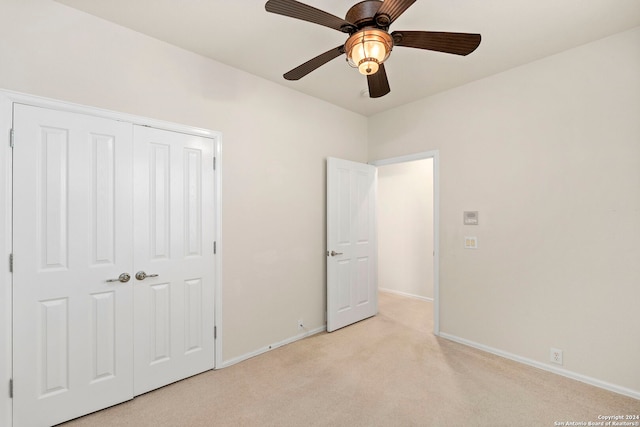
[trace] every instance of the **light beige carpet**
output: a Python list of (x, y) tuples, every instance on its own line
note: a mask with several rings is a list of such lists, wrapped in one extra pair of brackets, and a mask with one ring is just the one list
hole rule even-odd
[(599, 415), (640, 414), (640, 401), (619, 395), (436, 337), (432, 333), (432, 303), (381, 293), (380, 298), (380, 315), (332, 333), (319, 334), (221, 370), (208, 372), (149, 393), (122, 404), (67, 423), (64, 427), (107, 426), (457, 426), (554, 426), (556, 422), (596, 422)]

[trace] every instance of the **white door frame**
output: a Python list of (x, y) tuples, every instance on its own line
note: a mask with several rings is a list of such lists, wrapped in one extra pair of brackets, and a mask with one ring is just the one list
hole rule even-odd
[(12, 152), (9, 142), (10, 130), (12, 126), (12, 103), (0, 91), (0, 425), (12, 426), (12, 401), (9, 397), (8, 388), (12, 372), (12, 298), (11, 275), (9, 271), (9, 255), (12, 250), (12, 179)]
[(381, 166), (408, 162), (425, 159), (433, 159), (433, 180), (434, 202), (433, 208), (434, 214), (434, 255), (433, 259), (434, 269), (434, 299), (433, 303), (434, 327), (434, 335), (438, 336), (440, 335), (439, 284), (439, 150), (423, 152), (402, 156), (371, 161), (368, 163), (374, 166)]
[(215, 325), (217, 332), (215, 343), (215, 368), (223, 367), (222, 352), (222, 230), (221, 182), (222, 172), (222, 136), (220, 132), (96, 108), (0, 89), (0, 425), (12, 426), (12, 402), (7, 391), (12, 374), (12, 276), (8, 269), (10, 255), (12, 251), (12, 150), (10, 146), (10, 131), (12, 127), (13, 111), (13, 104), (18, 103), (57, 110), (106, 118), (171, 131), (210, 138), (214, 140), (215, 172), (215, 208), (216, 222), (215, 227), (217, 250), (215, 261)]

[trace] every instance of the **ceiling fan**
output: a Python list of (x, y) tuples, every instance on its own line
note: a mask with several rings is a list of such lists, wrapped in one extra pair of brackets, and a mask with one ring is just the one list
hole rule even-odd
[(341, 55), (346, 54), (348, 63), (367, 77), (370, 97), (375, 98), (381, 97), (389, 93), (390, 89), (384, 65), (384, 61), (388, 58), (394, 46), (400, 46), (437, 51), (465, 56), (474, 51), (481, 42), (481, 34), (419, 31), (394, 31), (389, 34), (389, 26), (417, 0), (368, 0), (357, 3), (348, 10), (344, 19), (294, 0), (268, 0), (265, 5), (266, 11), (322, 25), (349, 34), (348, 40), (344, 44), (319, 55), (284, 74), (286, 80), (298, 80), (316, 69)]

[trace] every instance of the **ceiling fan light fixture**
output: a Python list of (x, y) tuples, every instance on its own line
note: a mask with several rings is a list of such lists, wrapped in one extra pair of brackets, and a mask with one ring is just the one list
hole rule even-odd
[(375, 74), (378, 70), (380, 65), (388, 58), (393, 47), (393, 40), (390, 34), (383, 30), (372, 28), (366, 28), (351, 35), (345, 44), (345, 48), (348, 63), (353, 67), (358, 68), (360, 73), (364, 75), (370, 75)]

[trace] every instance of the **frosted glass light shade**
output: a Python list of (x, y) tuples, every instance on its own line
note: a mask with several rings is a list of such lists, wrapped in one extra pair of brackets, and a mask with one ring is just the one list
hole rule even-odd
[(345, 47), (348, 61), (350, 65), (359, 69), (360, 73), (367, 75), (375, 74), (379, 68), (379, 64), (383, 63), (388, 57), (393, 47), (393, 42), (392, 38), (386, 31), (375, 29), (364, 29), (353, 34), (346, 42)]

